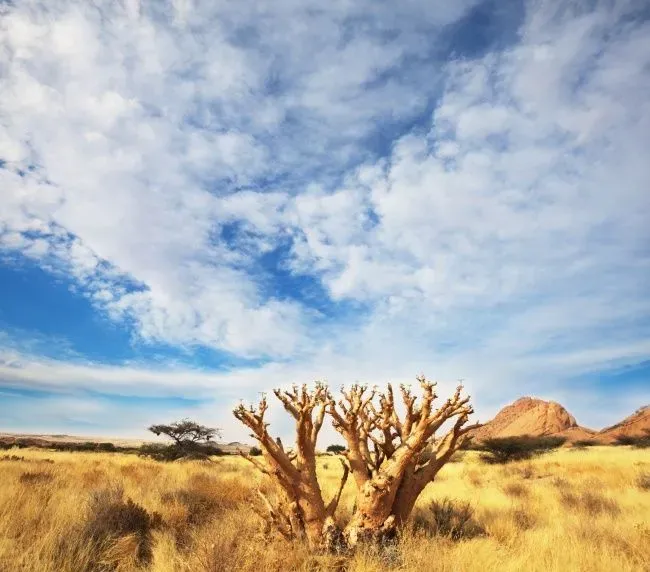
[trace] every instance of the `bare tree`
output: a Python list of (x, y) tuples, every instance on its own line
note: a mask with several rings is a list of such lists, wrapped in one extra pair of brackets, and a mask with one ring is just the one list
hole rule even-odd
[[(466, 425), (472, 412), (468, 397), (461, 397), (462, 387), (458, 387), (454, 395), (434, 410), (435, 384), (420, 376), (418, 380), (423, 392), (420, 400), (405, 386), (400, 386), (403, 413), (398, 412), (391, 384), (383, 394), (362, 385), (353, 385), (348, 391), (342, 390), (342, 399), (335, 401), (325, 384), (317, 384), (314, 390), (296, 386), (290, 391), (273, 390), (275, 395), (295, 420), (296, 444), (293, 450), (285, 450), (280, 442), (270, 436), (264, 417), (268, 406), (264, 396), (257, 407), (240, 405), (234, 411), (236, 418), (249, 427), (263, 452), (264, 462), (246, 455), (248, 460), (277, 484), (281, 492), (280, 501), (273, 503), (269, 497), (258, 491), (264, 505), (265, 531), (277, 530), (287, 539), (306, 539), (311, 546), (332, 548), (338, 545), (351, 547), (368, 540), (382, 541), (394, 535), (396, 529), (408, 519), (418, 497), (462, 443), (467, 432), (480, 425)], [(323, 497), (316, 473), (316, 441), (326, 415), (346, 442), (347, 448), (342, 457), (343, 471), (338, 491), (327, 503)], [(335, 520), (335, 514), (349, 474), (353, 477), (356, 490), (355, 508), (351, 519), (343, 529)], [(454, 424), (441, 438), (436, 439), (435, 433), (449, 420)]]

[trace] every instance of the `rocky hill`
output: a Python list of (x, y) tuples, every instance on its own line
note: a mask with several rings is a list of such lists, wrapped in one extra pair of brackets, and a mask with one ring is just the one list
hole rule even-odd
[(650, 406), (645, 406), (640, 408), (631, 415), (620, 422), (610, 427), (604, 429), (598, 433), (597, 437), (604, 442), (610, 442), (622, 436), (637, 437), (650, 433)]
[(620, 422), (600, 431), (596, 431), (580, 426), (572, 415), (559, 403), (530, 397), (522, 397), (499, 411), (493, 419), (471, 433), (472, 437), (477, 441), (493, 438), (527, 435), (538, 436), (563, 436), (570, 442), (589, 440), (605, 444), (614, 442), (618, 437), (639, 437), (650, 434), (650, 406), (644, 406)]
[(572, 441), (591, 438), (595, 432), (579, 426), (576, 420), (563, 406), (558, 403), (530, 397), (523, 397), (503, 408), (494, 418), (472, 433), (474, 439), (481, 440), (489, 438), (528, 435), (538, 436), (561, 435)]

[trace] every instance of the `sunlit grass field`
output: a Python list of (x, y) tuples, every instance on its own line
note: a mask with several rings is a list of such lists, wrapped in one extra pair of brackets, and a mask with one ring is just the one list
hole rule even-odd
[[(259, 533), (259, 522), (250, 505), (253, 491), (261, 482), (254, 468), (239, 457), (218, 457), (211, 463), (197, 461), (160, 463), (125, 454), (55, 452), (27, 449), (0, 452), (0, 571), (74, 572), (150, 570), (160, 572), (328, 570), (369, 571), (397, 570), (410, 571), (650, 571), (650, 451), (623, 447), (593, 447), (583, 450), (565, 448), (529, 461), (499, 466), (482, 463), (475, 452), (465, 452), (442, 470), (434, 483), (427, 488), (418, 505), (413, 524), (392, 547), (359, 551), (350, 557), (309, 553), (305, 547), (278, 540), (266, 541)], [(431, 501), (449, 498), (459, 507), (467, 501), (473, 510), (472, 532), (455, 539), (432, 526)], [(337, 489), (341, 467), (336, 458), (324, 456), (319, 461), (326, 498)], [(347, 483), (343, 519), (348, 518), (353, 506), (352, 483)]]

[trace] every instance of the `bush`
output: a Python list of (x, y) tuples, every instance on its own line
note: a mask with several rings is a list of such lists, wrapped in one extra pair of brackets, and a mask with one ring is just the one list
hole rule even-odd
[(166, 462), (175, 461), (180, 459), (195, 460), (207, 459), (211, 456), (224, 455), (223, 451), (213, 444), (206, 444), (196, 443), (179, 445), (175, 443), (169, 445), (159, 444), (144, 444), (139, 448), (138, 453), (141, 456), (149, 457), (155, 460)]
[(159, 527), (163, 521), (158, 513), (149, 514), (146, 509), (136, 503), (129, 498), (124, 501), (122, 489), (116, 488), (97, 491), (91, 495), (88, 507), (88, 514), (82, 530), (82, 535), (88, 543), (92, 545), (96, 552), (100, 553), (109, 548), (122, 537), (131, 536), (137, 541), (136, 560), (141, 564), (150, 562), (152, 555), (152, 530)]
[(565, 443), (566, 439), (562, 437), (545, 437), (520, 436), (516, 437), (493, 438), (484, 440), (481, 445), (482, 454), (480, 459), (492, 464), (502, 464), (514, 461), (526, 460), (538, 455), (556, 448)]
[(455, 541), (472, 538), (485, 534), (485, 529), (474, 520), (474, 510), (469, 503), (458, 503), (446, 498), (439, 501), (433, 501), (429, 506), (429, 511), (432, 518), (431, 527), (434, 535), (450, 538)]
[(113, 443), (107, 442), (103, 443), (100, 443), (96, 444), (96, 449), (97, 451), (108, 452), (114, 452), (118, 449), (116, 447)]
[(262, 450), (259, 448), (254, 446), (250, 448), (248, 454), (252, 456), (261, 456), (262, 454)]
[(184, 456), (174, 445), (152, 444), (142, 444), (138, 452), (139, 456), (148, 457), (158, 461), (173, 461), (183, 456)]
[(572, 445), (573, 448), (583, 448), (590, 447), (598, 445), (597, 441), (591, 440), (576, 440)]
[(346, 449), (346, 447), (342, 445), (334, 444), (330, 444), (326, 449), (326, 451), (331, 453), (338, 454), (343, 453)]
[(103, 443), (99, 443), (88, 441), (84, 442), (66, 441), (48, 441), (43, 439), (31, 438), (17, 438), (12, 440), (0, 441), (0, 450), (6, 450), (14, 448), (21, 449), (30, 447), (42, 449), (47, 449), (59, 451), (76, 452), (95, 452), (99, 451), (106, 452), (134, 452), (133, 447), (118, 447), (109, 442)]
[(632, 446), (636, 448), (650, 448), (650, 431), (646, 431), (644, 435), (639, 436), (621, 435), (617, 437), (614, 443), (616, 445), (627, 445)]

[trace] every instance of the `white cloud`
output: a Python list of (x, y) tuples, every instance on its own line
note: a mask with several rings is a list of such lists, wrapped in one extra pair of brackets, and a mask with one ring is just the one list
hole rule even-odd
[[(287, 0), (270, 4), (177, 2), (155, 9), (145, 5), (62, 3), (53, 8), (37, 0), (3, 8), (1, 19), (0, 156), (6, 164), (0, 171), (0, 248), (36, 259), (46, 268), (72, 276), (100, 309), (117, 322), (129, 317), (139, 338), (182, 346), (200, 345), (241, 355), (283, 358), (261, 367), (221, 374), (68, 364), (22, 355), (20, 367), (4, 366), (1, 374), (16, 384), (106, 388), (191, 393), (232, 385), (254, 389), (324, 376), (337, 380), (410, 378), (421, 369), (444, 378), (467, 377), (487, 406), (552, 377), (554, 392), (568, 376), (649, 358), (648, 319), (650, 168), (642, 150), (650, 148), (650, 24), (633, 14), (639, 2), (530, 2), (513, 44), (474, 57), (442, 62), (444, 36), (475, 2), (383, 4), (341, 1), (317, 7)], [(329, 304), (363, 305), (360, 313), (329, 319), (297, 295), (272, 296), (264, 286), (275, 277), (259, 263), (262, 255), (289, 244), (292, 252), (278, 262), (284, 270), (322, 284)], [(432, 116), (405, 133), (394, 126), (414, 120), (432, 105)], [(383, 137), (387, 150), (376, 150), (372, 142)]]
[[(426, 135), (406, 135), (396, 142), (391, 156), (377, 164), (373, 181), (352, 177), (346, 183), (352, 190), (339, 190), (357, 205), (356, 211), (347, 209), (346, 222), (372, 208), (380, 220), (373, 228), (349, 237), (339, 231), (340, 216), (323, 208), (305, 231), (307, 239), (295, 252), (298, 261), (310, 257), (326, 272), (325, 280), (334, 295), (379, 299), (417, 296), (423, 307), (448, 311), (455, 307), (490, 308), (520, 304), (521, 299), (557, 296), (586, 305), (591, 298), (596, 312), (601, 304), (613, 304), (623, 296), (629, 317), (635, 314), (634, 302), (645, 298), (640, 280), (648, 279), (647, 230), (643, 226), (649, 214), (648, 171), (638, 150), (649, 145), (650, 104), (638, 95), (650, 89), (644, 24), (624, 25), (612, 19), (624, 15), (604, 8), (592, 15), (580, 17), (533, 11), (520, 33), (521, 43), (497, 55), (492, 53), (478, 60), (450, 63), (447, 87)], [(623, 53), (626, 59), (611, 81)], [(574, 26), (579, 25), (578, 42)]]
[[(4, 248), (17, 249), (16, 235), (38, 226), (40, 236), (24, 235), (20, 251), (76, 277), (93, 294), (93, 299), (113, 317), (132, 316), (141, 337), (178, 344), (202, 344), (245, 355), (289, 355), (303, 347), (312, 312), (298, 301), (268, 298), (260, 289), (256, 278), (241, 268), (255, 263), (255, 251), (273, 250), (289, 188), (269, 195), (267, 189), (236, 192), (240, 186), (257, 186), (262, 179), (323, 168), (325, 157), (332, 167), (364, 152), (359, 142), (381, 117), (411, 114), (424, 104), (414, 86), (366, 86), (419, 49), (426, 34), (462, 15), (469, 2), (452, 8), (441, 5), (424, 24), (419, 6), (393, 14), (381, 10), (367, 18), (364, 6), (347, 4), (317, 10), (289, 2), (262, 9), (256, 3), (214, 6), (202, 3), (174, 3), (171, 21), (165, 7), (67, 2), (53, 6), (35, 0), (2, 10), (3, 79), (0, 142), (7, 167), (0, 172), (0, 184), (9, 198), (2, 215)], [(224, 223), (241, 221), (249, 233), (246, 242), (232, 246), (217, 240)], [(144, 287), (136, 292), (125, 292), (120, 277), (128, 277)], [(413, 32), (385, 41), (384, 37), (402, 28)], [(346, 22), (360, 28), (349, 39)]]

